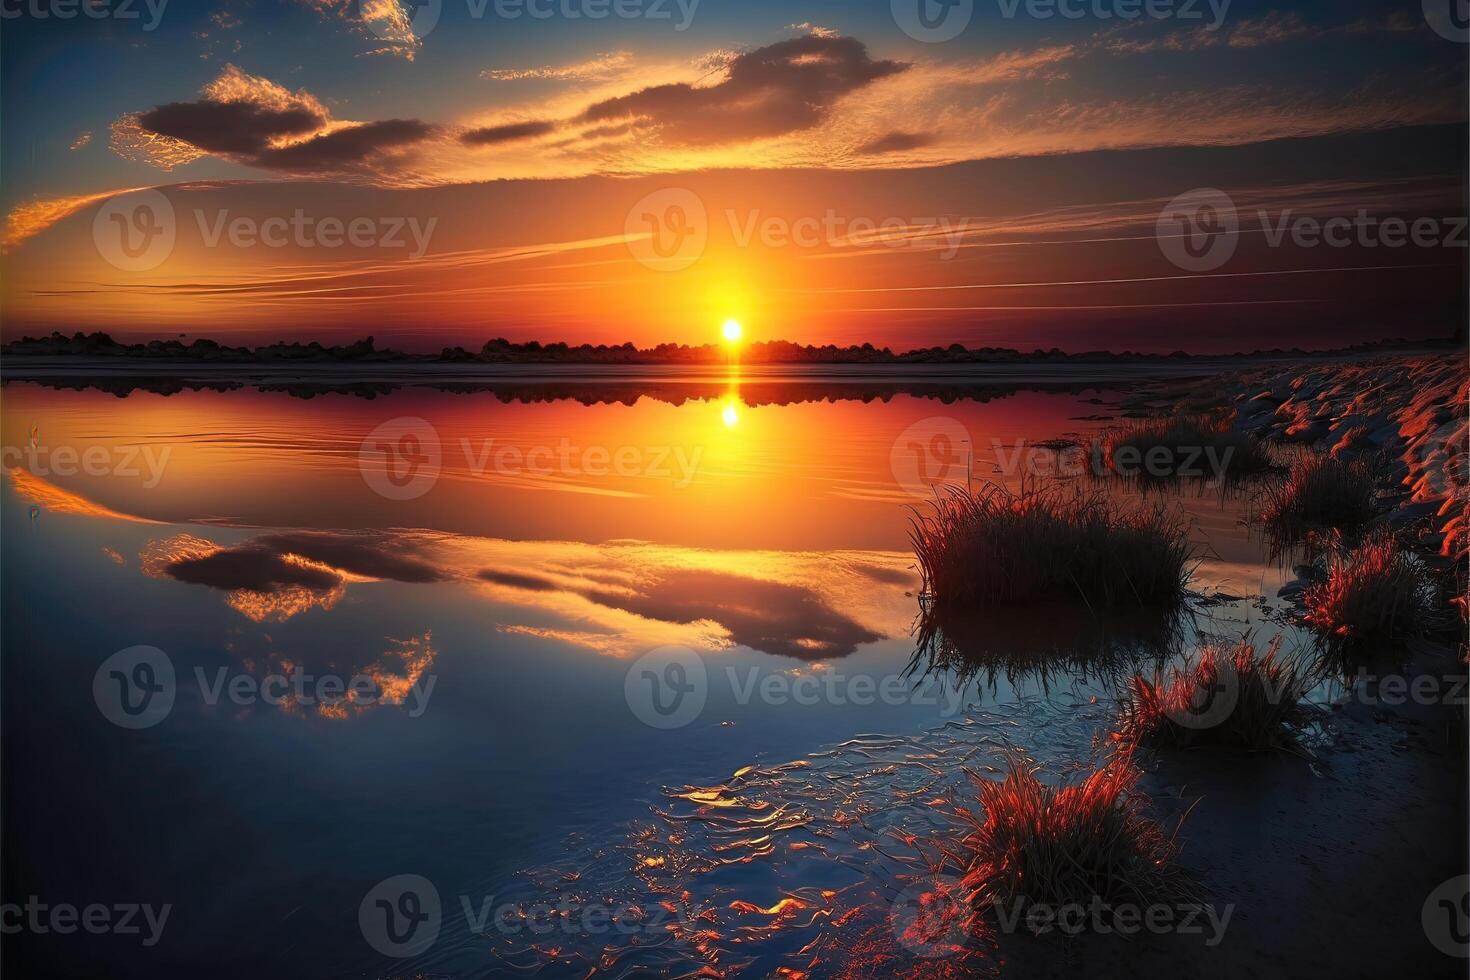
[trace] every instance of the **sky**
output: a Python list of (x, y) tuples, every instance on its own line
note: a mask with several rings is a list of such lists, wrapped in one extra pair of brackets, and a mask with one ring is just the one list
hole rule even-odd
[(427, 351), (499, 337), (596, 343), (711, 342), (725, 319), (740, 319), (748, 338), (805, 342), (1223, 351), (1449, 335), (1465, 315), (1466, 42), (1455, 4), (1358, 1), (1284, 4), (1249, 0), (250, 0), (2, 0), (3, 131), (0, 135), (4, 335), (99, 328), (125, 339), (204, 336), (232, 342), (376, 337), (380, 344)]

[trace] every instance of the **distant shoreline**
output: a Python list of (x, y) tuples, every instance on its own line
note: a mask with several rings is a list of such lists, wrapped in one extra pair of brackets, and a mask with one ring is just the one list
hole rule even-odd
[(1405, 350), (1216, 357), (948, 363), (690, 365), (686, 364), (455, 363), (428, 360), (209, 362), (175, 358), (15, 355), (0, 357), (0, 382), (73, 390), (94, 389), (125, 397), (135, 392), (169, 396), (197, 390), (230, 391), (250, 388), (302, 398), (341, 395), (371, 399), (406, 389), (466, 395), (485, 392), (503, 401), (534, 402), (565, 400), (631, 404), (645, 397), (674, 403), (725, 398), (735, 392), (748, 405), (837, 400), (871, 401), (906, 396), (940, 401), (989, 400), (1026, 390), (1079, 393), (1124, 388), (1135, 390), (1262, 369), (1288, 374), (1306, 365), (1364, 361), (1414, 353), (1445, 353), (1444, 345)]
[(897, 352), (868, 344), (847, 347), (799, 345), (785, 341), (760, 341), (741, 346), (736, 356), (720, 345), (661, 344), (649, 347), (527, 342), (517, 344), (497, 337), (473, 352), (460, 347), (446, 348), (437, 354), (416, 354), (376, 348), (373, 336), (345, 345), (328, 347), (316, 342), (233, 347), (206, 339), (121, 344), (102, 332), (69, 336), (57, 332), (43, 338), (24, 337), (0, 347), (0, 374), (14, 378), (86, 373), (187, 375), (197, 370), (216, 378), (239, 372), (338, 374), (343, 367), (363, 376), (456, 370), (478, 377), (502, 376), (510, 370), (536, 374), (573, 374), (661, 369), (727, 372), (736, 363), (743, 373), (777, 368), (817, 371), (858, 368), (877, 376), (915, 377), (917, 373), (938, 369), (947, 379), (984, 369), (1021, 366), (1158, 367), (1204, 373), (1221, 365), (1448, 350), (1464, 344), (1462, 338), (1414, 342), (1398, 339), (1330, 350), (1274, 349), (1221, 355), (1096, 351), (1066, 352), (1056, 348), (1026, 352), (1011, 348), (966, 348), (959, 344)]

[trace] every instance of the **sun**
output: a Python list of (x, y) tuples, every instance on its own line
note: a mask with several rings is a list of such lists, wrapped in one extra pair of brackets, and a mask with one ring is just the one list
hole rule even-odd
[(722, 327), (722, 335), (726, 341), (733, 344), (739, 342), (743, 333), (742, 325), (736, 320), (732, 318), (725, 321)]

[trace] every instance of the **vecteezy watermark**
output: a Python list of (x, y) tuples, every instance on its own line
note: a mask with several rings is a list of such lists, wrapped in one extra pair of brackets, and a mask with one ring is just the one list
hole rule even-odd
[(1187, 271), (1202, 272), (1220, 268), (1232, 257), (1239, 243), (1239, 219), (1232, 199), (1222, 191), (1212, 188), (1200, 188), (1177, 196), (1166, 205), (1156, 221), (1156, 239), (1163, 254), (1175, 265)]
[(932, 497), (937, 486), (970, 480), (973, 450), (968, 430), (960, 421), (949, 417), (937, 416), (915, 421), (896, 437), (890, 449), (890, 468), (896, 482), (908, 494), (918, 497)]
[(1268, 245), (1278, 248), (1289, 237), (1293, 245), (1303, 248), (1327, 247), (1398, 248), (1409, 246), (1425, 248), (1441, 246), (1467, 248), (1467, 217), (1442, 218), (1423, 216), (1411, 219), (1395, 216), (1382, 217), (1372, 214), (1366, 209), (1359, 209), (1353, 217), (1339, 216), (1324, 218), (1293, 214), (1292, 209), (1284, 209), (1273, 218), (1264, 210), (1258, 210), (1257, 215)]
[(1145, 905), (1125, 902), (1113, 903), (1094, 895), (1089, 901), (1054, 904), (1034, 902), (1021, 898), (991, 903), (1000, 932), (1011, 934), (1022, 931), (1038, 935), (1057, 933), (1070, 937), (1085, 933), (1131, 935), (1142, 933), (1192, 935), (1204, 936), (1206, 947), (1216, 947), (1223, 939), (1236, 906), (1232, 902), (1218, 908), (1211, 904), (1189, 903), (1153, 903)]
[(791, 217), (765, 214), (757, 208), (743, 213), (728, 208), (725, 213), (735, 245), (744, 249), (757, 240), (766, 248), (881, 247), (896, 250), (918, 250), (937, 251), (942, 259), (952, 259), (958, 252), (969, 225), (967, 218), (886, 216), (881, 218), (845, 215), (829, 207), (822, 214)]
[(141, 479), (143, 488), (153, 489), (160, 483), (172, 452), (172, 446), (135, 445), (114, 447), (94, 445), (83, 448), (69, 445), (50, 446), (37, 442), (29, 442), (22, 446), (4, 446), (0, 453), (5, 468), (21, 467), (38, 477), (56, 476), (65, 478), (82, 474), (94, 477), (113, 477), (125, 479)]
[[(377, 705), (404, 705), (410, 718), (423, 716), (438, 678), (429, 672), (415, 677), (401, 694), (385, 690), (378, 677), (363, 672), (348, 676), (332, 673), (312, 673), (296, 667), (258, 677), (221, 667), (211, 672), (195, 666), (192, 676), (204, 703), (212, 707), (223, 702), (242, 707), (264, 704), (274, 707), (368, 708)], [(120, 727), (136, 730), (156, 726), (170, 714), (178, 695), (179, 681), (172, 661), (164, 651), (152, 646), (134, 646), (113, 654), (95, 671), (92, 688), (94, 701), (104, 717)]]
[[(565, 895), (554, 901), (498, 900), (496, 895), (475, 896), (460, 894), (456, 903), (468, 931), (475, 936), (600, 936), (615, 933), (626, 936), (638, 934), (665, 936), (674, 922), (681, 922), (691, 934), (699, 917), (680, 899), (650, 905), (646, 903), (609, 904)], [(421, 875), (404, 874), (387, 879), (370, 888), (359, 905), (359, 925), (365, 941), (380, 954), (395, 958), (407, 958), (425, 953), (437, 939), (449, 914), (434, 883)]]
[(1424, 15), (1431, 28), (1442, 37), (1453, 42), (1470, 43), (1470, 0), (1422, 0)]
[[(536, 20), (562, 19), (599, 21), (614, 18), (625, 20), (671, 21), (675, 33), (689, 30), (701, 0), (463, 0), (468, 19), (478, 21), (490, 17), (513, 21), (525, 18)], [(382, 40), (402, 41), (408, 32), (420, 40), (430, 33), (440, 21), (445, 0), (360, 0), (361, 16), (368, 29)]]
[(975, 0), (890, 0), (891, 14), (897, 26), (912, 39), (928, 43), (938, 43), (951, 40), (963, 32), (969, 24), (974, 14)]
[(37, 935), (72, 935), (79, 931), (93, 935), (139, 936), (143, 947), (154, 947), (160, 940), (173, 907), (169, 902), (155, 908), (151, 903), (122, 902), (109, 904), (93, 903), (80, 906), (70, 903), (48, 903), (31, 894), (24, 904), (9, 901), (0, 905), (0, 934), (11, 935), (27, 932)]
[(263, 218), (245, 215), (232, 215), (228, 208), (211, 211), (196, 209), (192, 212), (205, 248), (218, 248), (223, 241), (236, 248), (310, 249), (319, 248), (344, 248), (403, 250), (411, 260), (423, 257), (439, 219), (434, 216), (422, 221), (417, 216), (315, 216), (298, 207), (288, 216), (270, 216)]
[[(498, 477), (547, 479), (584, 477), (668, 480), (675, 489), (686, 489), (695, 479), (703, 452), (702, 446), (627, 445), (615, 447), (576, 444), (566, 436), (554, 443), (524, 446), (488, 438), (477, 441), (461, 437), (456, 448), (462, 456), (465, 471), (476, 478)], [(359, 469), (370, 489), (391, 500), (409, 500), (425, 495), (437, 482), (444, 460), (444, 449), (434, 425), (420, 418), (402, 417), (381, 424), (365, 437), (359, 450)]]
[(11, 20), (25, 18), (40, 20), (69, 20), (80, 18), (99, 20), (143, 21), (142, 30), (150, 32), (158, 27), (169, 0), (0, 0), (0, 19)]
[[(1098, 21), (1175, 20), (1186, 22), (1208, 21), (1202, 25), (1208, 31), (1218, 30), (1224, 22), (1232, 0), (993, 0), (996, 9), (1002, 19), (1013, 20), (1022, 16), (1038, 20), (1094, 20)], [(968, 27), (975, 13), (976, 0), (890, 0), (890, 10), (895, 23), (907, 36), (922, 42), (937, 43), (954, 39)]]
[[(1213, 487), (1226, 480), (1236, 447), (1208, 445), (1155, 445), (1146, 447), (1125, 443), (1109, 448), (1100, 437), (1086, 443), (1053, 441), (1033, 443), (1021, 438), (1010, 444), (993, 437), (983, 461), (989, 479), (995, 476), (1052, 479), (1071, 479), (1085, 476), (1164, 479), (1181, 478), (1198, 479)], [(976, 453), (967, 428), (955, 418), (939, 416), (916, 421), (896, 437), (890, 448), (890, 468), (897, 485), (912, 496), (929, 498), (939, 486), (969, 485), (975, 477)]]
[(411, 34), (414, 39), (421, 39), (433, 30), (442, 15), (443, 0), (357, 0), (358, 10), (362, 20), (369, 31), (381, 40), (393, 43), (400, 43), (407, 40), (406, 34)]
[(437, 482), (442, 466), (442, 446), (436, 429), (424, 419), (415, 417), (399, 417), (387, 421), (376, 427), (364, 437), (359, 449), (358, 468), (365, 482), (373, 491), (390, 500), (404, 501), (418, 498), (429, 492)]
[(442, 908), (439, 894), (433, 883), (419, 875), (403, 874), (383, 880), (367, 892), (359, 906), (359, 927), (366, 941), (378, 952), (394, 958), (404, 958), (419, 955), (429, 949), (437, 939), (442, 925)]
[[(203, 248), (212, 249), (228, 246), (241, 249), (333, 249), (346, 248), (400, 251), (412, 260), (426, 253), (439, 218), (414, 216), (318, 215), (298, 207), (288, 215), (242, 215), (226, 209), (193, 209), (191, 214)], [(179, 234), (178, 217), (168, 197), (155, 189), (120, 194), (104, 202), (93, 219), (93, 242), (100, 256), (114, 267), (126, 272), (146, 272), (161, 266), (176, 250)]]
[(1360, 669), (1345, 681), (1349, 700), (1366, 705), (1396, 707), (1411, 703), (1424, 706), (1440, 705), (1462, 707), (1467, 704), (1467, 689), (1470, 685), (1470, 678), (1463, 674), (1423, 674), (1410, 677), (1398, 674), (1377, 675)]
[(889, 913), (889, 926), (898, 943), (918, 958), (932, 959), (946, 957), (961, 952), (968, 943), (976, 915), (974, 907), (960, 879), (942, 874), (922, 881), (904, 890), (892, 903)]
[(625, 676), (624, 689), (625, 699), (632, 713), (647, 726), (662, 729), (682, 728), (695, 720), (703, 710), (708, 696), (708, 672), (702, 657), (688, 647), (664, 646), (646, 653), (631, 664)]
[[(1353, 215), (1317, 216), (1300, 214), (1288, 207), (1274, 214), (1265, 209), (1255, 209), (1256, 226), (1268, 246), (1276, 249), (1288, 243), (1298, 248), (1337, 248), (1468, 247), (1466, 216), (1432, 217), (1379, 216), (1362, 207)], [(1200, 188), (1177, 196), (1161, 212), (1156, 223), (1156, 237), (1162, 252), (1173, 264), (1186, 271), (1204, 272), (1222, 268), (1234, 254), (1241, 234), (1241, 216), (1229, 195), (1215, 188)]]
[(690, 27), (701, 0), (466, 0), (471, 17), (477, 19), (485, 16), (486, 7), (492, 7), (497, 18), (512, 20), (527, 17), (540, 20), (559, 18), (569, 20), (602, 20), (612, 17), (629, 20), (671, 21), (676, 32), (684, 32)]
[(701, 197), (686, 188), (666, 188), (648, 194), (635, 203), (627, 212), (624, 229), (627, 246), (634, 258), (646, 267), (663, 272), (676, 272), (690, 267), (702, 257), (708, 242), (709, 230), (707, 213)]
[[(741, 249), (757, 244), (769, 249), (863, 248), (937, 252), (943, 260), (957, 255), (970, 225), (969, 219), (941, 216), (851, 215), (829, 208), (818, 214), (771, 214), (758, 209), (729, 209), (722, 213), (732, 244)], [(625, 218), (624, 237), (630, 252), (640, 263), (657, 271), (677, 272), (689, 267), (702, 258), (712, 231), (709, 214), (701, 197), (686, 188), (666, 188), (644, 196), (630, 208)]]
[(175, 672), (171, 659), (160, 649), (142, 644), (119, 651), (105, 660), (93, 675), (93, 698), (103, 716), (119, 727), (136, 730), (151, 727), (164, 720), (172, 709), (176, 694)]
[[(808, 707), (823, 704), (842, 706), (909, 705), (935, 708), (940, 718), (954, 718), (962, 712), (967, 702), (962, 689), (950, 687), (939, 676), (927, 675), (916, 679), (900, 674), (877, 675), (847, 672), (822, 665), (791, 671), (763, 671), (753, 666), (743, 670), (729, 665), (712, 677), (724, 680), (734, 704), (745, 706), (756, 700), (766, 705)], [(634, 661), (625, 673), (624, 698), (635, 717), (652, 728), (667, 729), (683, 728), (701, 716), (711, 693), (711, 672), (700, 654), (685, 647), (667, 646), (653, 650)]]
[(1461, 875), (1449, 879), (1442, 883), (1429, 894), (1422, 908), (1421, 921), (1426, 936), (1435, 947), (1446, 955), (1459, 958), (1470, 958), (1470, 875)]
[(177, 237), (175, 214), (171, 201), (157, 190), (143, 190), (115, 196), (105, 201), (94, 217), (92, 233), (94, 244), (103, 259), (118, 269), (128, 272), (145, 272), (158, 267), (173, 253)]

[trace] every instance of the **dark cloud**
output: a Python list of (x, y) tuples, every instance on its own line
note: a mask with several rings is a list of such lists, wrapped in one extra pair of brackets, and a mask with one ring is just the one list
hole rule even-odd
[(560, 588), (557, 584), (548, 579), (538, 576), (492, 569), (483, 569), (478, 574), (479, 578), (488, 582), (533, 591), (554, 591)]
[(650, 87), (631, 94), (594, 104), (583, 113), (581, 122), (601, 123), (627, 119), (646, 119), (658, 125), (665, 140), (690, 144), (716, 144), (774, 136), (813, 127), (823, 121), (837, 99), (874, 81), (907, 70), (907, 63), (871, 60), (864, 44), (853, 38), (808, 35), (778, 43), (736, 56), (729, 64), (726, 80), (704, 89), (681, 83)]
[(492, 145), (526, 139), (550, 133), (557, 129), (554, 121), (539, 120), (481, 128), (468, 131), (461, 136), (461, 140), (464, 144), (472, 146)]
[(803, 587), (716, 571), (689, 570), (668, 572), (627, 594), (606, 589), (581, 593), (590, 600), (647, 618), (676, 623), (691, 623), (707, 620), (722, 624), (736, 643), (764, 652), (806, 660), (819, 660), (851, 654), (859, 644), (883, 638), (829, 606), (817, 593)]
[(242, 548), (220, 550), (204, 556), (181, 559), (164, 565), (162, 572), (179, 581), (229, 591), (243, 590), (264, 593), (275, 593), (291, 588), (328, 590), (342, 583), (341, 577), (332, 571), (303, 565), (285, 560), (280, 554), (247, 546)]
[[(407, 552), (402, 541), (380, 535), (360, 535), (326, 532), (294, 532), (261, 536), (231, 548), (217, 550), (205, 555), (174, 560), (162, 565), (163, 573), (179, 581), (230, 591), (243, 590), (272, 594), (299, 587), (325, 591), (344, 583), (343, 574), (410, 583), (429, 583), (451, 578), (448, 572)], [(314, 563), (309, 565), (286, 557), (294, 555)]]
[(254, 540), (251, 544), (281, 553), (295, 554), (355, 575), (411, 583), (425, 583), (445, 580), (449, 575), (441, 568), (405, 552), (404, 541), (373, 535), (356, 535), (322, 532), (297, 532), (264, 536)]
[(391, 119), (343, 128), (302, 142), (263, 151), (247, 162), (259, 167), (295, 172), (329, 172), (361, 169), (383, 155), (415, 145), (429, 138), (435, 129), (428, 124), (414, 119)]
[(917, 577), (914, 571), (875, 565), (857, 563), (852, 566), (855, 571), (881, 583), (897, 585), (908, 585), (917, 584)]
[(932, 145), (937, 140), (933, 134), (894, 131), (877, 138), (859, 147), (857, 151), (861, 154), (881, 154), (916, 149)]
[(303, 135), (320, 130), (328, 120), (311, 109), (301, 106), (284, 109), (272, 109), (247, 101), (167, 103), (141, 114), (137, 122), (143, 129), (186, 142), (210, 154), (253, 155), (267, 150), (272, 140), (282, 137)]

